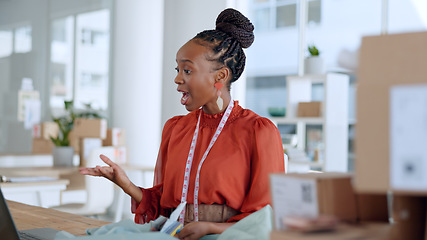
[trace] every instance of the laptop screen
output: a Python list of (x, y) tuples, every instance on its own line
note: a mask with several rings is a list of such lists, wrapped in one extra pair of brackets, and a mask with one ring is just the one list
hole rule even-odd
[(1, 188), (0, 190), (0, 235), (1, 239), (19, 240), (19, 238), (18, 233), (7, 205), (6, 201), (2, 193)]

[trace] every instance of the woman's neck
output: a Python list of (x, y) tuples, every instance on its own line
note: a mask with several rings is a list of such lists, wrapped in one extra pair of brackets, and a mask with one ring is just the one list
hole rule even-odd
[(227, 108), (231, 100), (231, 98), (230, 94), (222, 94), (221, 97), (223, 100), (223, 106), (220, 110), (216, 102), (210, 102), (203, 106), (202, 109), (204, 113), (212, 115), (224, 112)]

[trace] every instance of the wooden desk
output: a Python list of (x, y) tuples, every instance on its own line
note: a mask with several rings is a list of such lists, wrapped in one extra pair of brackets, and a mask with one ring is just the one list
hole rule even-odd
[[(4, 175), (8, 177), (17, 177), (40, 176), (45, 176), (64, 179), (68, 179), (69, 183), (67, 186), (66, 190), (80, 190), (85, 191), (85, 185), (84, 176), (80, 174), (77, 167), (52, 167), (20, 167), (0, 168), (0, 175)], [(142, 173), (142, 187), (151, 187), (152, 185), (148, 184), (147, 178), (147, 174), (154, 174), (154, 167), (134, 165), (128, 164), (120, 164), (119, 166), (127, 172), (134, 171)], [(120, 188), (117, 201), (117, 207), (115, 213), (114, 221), (117, 222), (121, 220), (123, 216), (123, 210), (126, 195)], [(64, 201), (64, 198), (56, 204), (49, 205), (37, 204), (45, 207), (57, 205)], [(15, 198), (10, 200), (22, 202)], [(27, 203), (33, 203), (29, 202), (24, 202)]]
[(63, 179), (57, 179), (59, 180), (45, 181), (23, 182), (18, 182), (16, 183), (12, 182), (0, 183), (0, 187), (1, 187), (3, 193), (7, 194), (8, 193), (24, 192), (33, 191), (59, 191), (64, 190), (66, 189), (66, 185), (69, 184), (69, 180)]
[(18, 230), (21, 230), (37, 228), (52, 228), (65, 231), (75, 235), (85, 235), (85, 229), (91, 228), (100, 227), (104, 225), (109, 224), (109, 222), (103, 221), (81, 216), (50, 209), (28, 205), (12, 201), (7, 201), (8, 206), (10, 210), (15, 223)]
[(59, 180), (45, 181), (23, 182), (12, 182), (0, 183), (0, 186), (4, 195), (6, 199), (39, 206), (47, 207), (57, 205), (60, 203), (60, 195), (61, 191), (65, 190), (68, 184), (69, 184), (69, 180), (63, 179), (57, 179)]

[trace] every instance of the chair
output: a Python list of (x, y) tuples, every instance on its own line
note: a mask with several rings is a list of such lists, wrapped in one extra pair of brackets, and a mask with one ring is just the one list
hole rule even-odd
[[(106, 213), (108, 207), (112, 204), (114, 197), (114, 184), (108, 180), (102, 177), (84, 176), (79, 174), (75, 176), (71, 180), (71, 184), (74, 178), (75, 181), (81, 181), (82, 178), (84, 182), (84, 188), (86, 193), (86, 197), (85, 201), (78, 203), (69, 203), (54, 207), (52, 208), (57, 210), (75, 214), (80, 215), (89, 216), (93, 216), (102, 215)], [(114, 147), (101, 147), (91, 150), (90, 154), (86, 162), (86, 167), (94, 167), (97, 165), (101, 166), (106, 165), (99, 157), (100, 154), (103, 154), (110, 158), (110, 159), (115, 162)], [(80, 180), (75, 179), (80, 177)]]

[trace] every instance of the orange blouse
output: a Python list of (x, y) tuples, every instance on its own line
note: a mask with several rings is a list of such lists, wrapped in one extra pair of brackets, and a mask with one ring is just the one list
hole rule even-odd
[[(237, 221), (271, 203), (269, 188), (269, 173), (284, 171), (284, 154), (280, 134), (277, 128), (271, 121), (256, 114), (250, 110), (244, 109), (236, 103), (222, 131), (203, 164), (200, 173), (199, 204), (226, 204), (242, 213), (231, 218), (229, 222)], [(132, 199), (132, 211), (135, 215), (135, 223), (144, 223), (155, 219), (160, 215), (169, 216), (171, 208), (176, 208), (180, 204), (186, 162), (199, 114), (202, 113), (199, 133), (190, 175), (187, 203), (193, 203), (194, 186), (198, 165), (211, 140), (224, 113), (212, 115), (206, 114), (200, 109), (183, 116), (177, 116), (168, 120), (164, 126), (161, 144), (156, 165), (154, 181), (154, 187), (147, 189), (143, 189), (143, 199), (139, 204)]]

